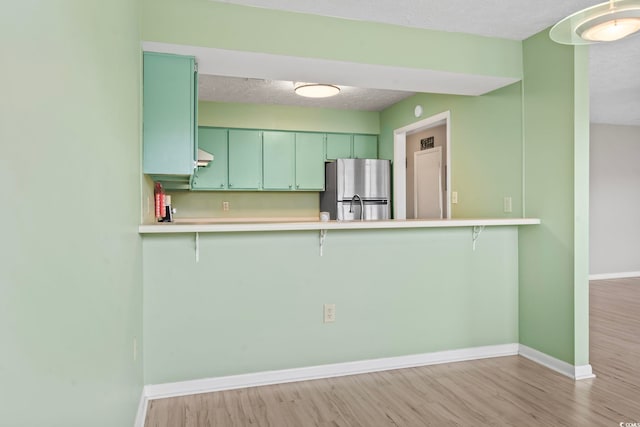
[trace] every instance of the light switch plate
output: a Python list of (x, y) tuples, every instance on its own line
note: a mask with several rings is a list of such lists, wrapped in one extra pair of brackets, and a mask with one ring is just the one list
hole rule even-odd
[(507, 213), (511, 213), (512, 211), (512, 199), (510, 196), (506, 196), (505, 198), (504, 196), (504, 212)]
[(324, 323), (328, 323), (335, 322), (336, 308), (335, 304), (324, 304), (323, 309), (324, 307)]
[(458, 202), (458, 193), (457, 191), (453, 191), (451, 194), (451, 203), (453, 204), (457, 204)]

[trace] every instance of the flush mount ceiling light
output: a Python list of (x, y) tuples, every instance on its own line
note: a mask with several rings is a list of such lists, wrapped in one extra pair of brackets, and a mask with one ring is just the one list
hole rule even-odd
[(559, 44), (578, 45), (619, 40), (640, 31), (640, 0), (611, 0), (577, 12), (565, 18), (556, 24), (550, 31), (550, 38)]
[(294, 82), (294, 90), (296, 94), (304, 97), (317, 98), (322, 98), (334, 96), (340, 92), (340, 88), (337, 86), (328, 84), (312, 83), (298, 82)]

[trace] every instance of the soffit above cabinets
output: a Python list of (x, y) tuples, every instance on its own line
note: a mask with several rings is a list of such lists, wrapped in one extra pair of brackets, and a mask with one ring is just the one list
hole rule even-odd
[[(192, 46), (152, 42), (143, 42), (144, 51), (160, 52), (195, 56), (198, 62), (199, 77), (202, 81), (200, 100), (217, 100), (226, 102), (263, 103), (239, 95), (232, 99), (228, 89), (220, 88), (220, 83), (229, 83), (246, 95), (252, 93), (267, 103), (275, 104), (285, 99), (292, 100), (294, 81), (327, 83), (346, 87), (347, 101), (341, 106), (340, 95), (333, 98), (299, 101), (292, 105), (379, 111), (417, 92), (462, 95), (481, 95), (517, 82), (519, 78), (456, 73), (445, 71), (310, 58)], [(220, 98), (213, 93), (220, 92)], [(286, 90), (287, 84), (292, 85)], [(285, 91), (279, 94), (275, 91)], [(241, 88), (242, 83), (247, 87)]]

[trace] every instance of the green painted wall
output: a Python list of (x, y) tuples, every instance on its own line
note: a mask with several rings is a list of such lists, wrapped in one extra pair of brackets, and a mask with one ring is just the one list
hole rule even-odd
[(559, 359), (580, 365), (588, 362), (588, 108), (587, 49), (563, 46), (553, 43), (544, 31), (524, 41), (524, 70), (525, 198), (526, 216), (542, 218), (542, 226), (522, 229), (519, 242), (520, 288), (520, 342)]
[[(479, 97), (429, 94), (419, 94), (400, 102), (381, 113), (380, 158), (393, 159), (393, 130), (446, 111), (451, 111), (451, 158), (452, 190), (459, 193), (459, 203), (451, 206), (453, 218), (494, 217), (522, 217), (522, 103), (521, 84), (517, 83)], [(512, 196), (513, 213), (504, 213), (503, 200), (504, 196)], [(425, 111), (421, 118), (414, 117), (415, 105), (421, 105)]]
[(522, 74), (522, 57), (521, 42), (456, 33), (433, 31), (382, 24), (278, 11), (220, 3), (208, 0), (142, 0), (143, 7), (142, 22), (142, 40), (244, 51), (328, 59), (352, 62), (428, 69), (484, 75), (520, 78)]
[(133, 339), (142, 333), (142, 270), (140, 238), (137, 233), (140, 199), (139, 113), (140, 71), (139, 14), (137, 2), (127, 0), (99, 1), (63, 1), (26, 0), (3, 3), (0, 19), (0, 43), (4, 57), (0, 103), (0, 198), (3, 202), (0, 225), (0, 421), (3, 426), (132, 426), (142, 387), (142, 357), (133, 362)]
[[(403, 355), (477, 346), (518, 342), (517, 227), (491, 227), (482, 232), (476, 251), (472, 251), (471, 228), (452, 229), (328, 231), (323, 257), (319, 257), (318, 232), (226, 233), (200, 234), (200, 262), (195, 263), (194, 234), (165, 236), (148, 235), (143, 238), (144, 286), (145, 383), (149, 384)], [(330, 324), (322, 324), (323, 303), (336, 303), (337, 321)]]
[(317, 108), (309, 108), (294, 106), (253, 104), (243, 103), (224, 103), (200, 101), (198, 108), (198, 118), (200, 126), (247, 128), (306, 131), (376, 134), (380, 133), (380, 116), (379, 112)]

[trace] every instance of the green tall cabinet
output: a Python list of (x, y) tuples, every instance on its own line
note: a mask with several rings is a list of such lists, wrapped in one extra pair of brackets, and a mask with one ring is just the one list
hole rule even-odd
[(173, 184), (188, 184), (194, 169), (196, 156), (197, 138), (196, 132), (197, 74), (194, 57), (149, 52), (145, 52), (143, 59), (143, 171), (155, 180), (163, 182), (169, 187)]
[(295, 133), (295, 190), (324, 190), (325, 175), (324, 156), (324, 135), (317, 133)]
[(207, 166), (197, 168), (192, 181), (192, 189), (197, 190), (219, 190), (228, 188), (228, 129), (201, 127), (198, 130), (198, 147), (214, 156), (214, 160)]
[(266, 131), (263, 134), (263, 189), (268, 190), (290, 190), (294, 188), (296, 163), (295, 154), (295, 134), (290, 132)]
[(257, 190), (262, 188), (262, 132), (255, 130), (244, 130), (230, 129), (228, 135), (228, 188), (231, 190)]

